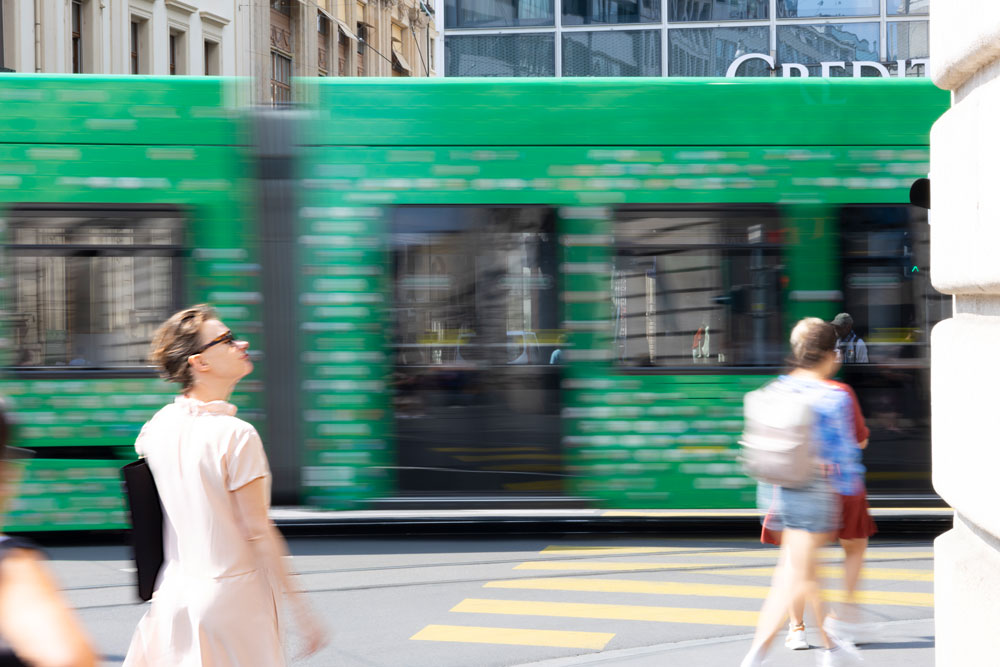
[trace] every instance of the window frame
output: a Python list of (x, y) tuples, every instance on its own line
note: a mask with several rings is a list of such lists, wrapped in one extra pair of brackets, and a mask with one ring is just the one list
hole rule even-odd
[[(36, 258), (41, 253), (61, 255), (71, 257), (82, 252), (101, 254), (110, 250), (109, 256), (121, 256), (125, 250), (132, 248), (147, 252), (155, 251), (171, 259), (171, 291), (169, 312), (176, 312), (184, 306), (186, 285), (184, 280), (187, 224), (191, 219), (190, 211), (178, 206), (155, 204), (76, 204), (48, 203), (17, 203), (10, 206), (2, 218), (9, 232), (12, 219), (43, 218), (54, 216), (78, 216), (99, 219), (102, 214), (119, 218), (143, 219), (155, 216), (175, 218), (179, 221), (177, 243), (151, 246), (91, 246), (14, 244), (8, 236), (1, 246), (9, 261), (18, 254)], [(0, 370), (21, 378), (72, 379), (109, 378), (145, 378), (158, 376), (158, 370), (150, 364), (139, 366), (106, 367), (61, 365), (17, 366), (0, 366)]]
[(177, 60), (176, 56), (177, 46), (177, 35), (175, 32), (171, 31), (168, 36), (169, 66), (169, 75), (177, 75)]
[(330, 36), (332, 31), (333, 22), (322, 8), (317, 10), (317, 70), (318, 76), (325, 77), (330, 76), (331, 42)]
[[(292, 88), (291, 87), (292, 71), (294, 64), (293, 58), (273, 48), (270, 50), (271, 58), (271, 76), (270, 81), (272, 106), (279, 107), (292, 105)], [(287, 80), (279, 79), (275, 77), (283, 72), (278, 71), (278, 64), (287, 65), (288, 75)], [(281, 96), (281, 100), (277, 95), (278, 91), (284, 91)]]
[(203, 37), (203, 48), (204, 52), (203, 56), (204, 76), (221, 76), (221, 46), (220, 42), (213, 38)]
[(131, 24), (135, 24), (137, 41), (135, 45), (136, 67), (135, 75), (147, 75), (152, 74), (151, 43), (151, 33), (152, 17), (132, 6), (129, 16)]
[(83, 34), (83, 14), (84, 10), (82, 0), (71, 0), (70, 6), (71, 52), (71, 69), (72, 73), (84, 73)]

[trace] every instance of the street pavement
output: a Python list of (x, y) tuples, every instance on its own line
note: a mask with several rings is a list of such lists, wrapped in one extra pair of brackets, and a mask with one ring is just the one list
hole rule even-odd
[[(675, 665), (736, 666), (749, 645), (757, 614), (766, 594), (777, 551), (747, 538), (725, 539), (555, 535), (551, 537), (471, 537), (448, 539), (419, 537), (294, 539), (290, 541), (299, 582), (319, 618), (333, 633), (331, 645), (317, 655), (291, 663), (315, 667), (566, 667), (572, 665), (628, 667)], [(934, 664), (932, 543), (929, 539), (887, 539), (874, 539), (866, 569), (864, 614), (874, 643), (861, 647), (866, 666), (928, 667)], [(50, 547), (51, 566), (105, 658), (103, 665), (120, 665), (135, 625), (148, 606), (137, 601), (127, 547), (105, 546)], [(778, 638), (768, 665), (787, 667), (815, 665), (817, 650), (788, 652)], [(840, 553), (834, 547), (823, 552), (823, 574), (829, 578), (830, 598), (837, 600)], [(302, 645), (289, 621), (287, 646), (293, 656)]]

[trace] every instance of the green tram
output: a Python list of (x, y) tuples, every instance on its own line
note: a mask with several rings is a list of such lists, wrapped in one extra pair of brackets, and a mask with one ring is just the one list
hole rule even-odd
[(218, 79), (0, 76), (0, 217), (3, 221), (4, 366), (0, 389), (18, 422), (17, 444), (34, 451), (6, 521), (6, 530), (118, 529), (126, 525), (117, 469), (133, 457), (132, 444), (140, 426), (172, 393), (144, 361), (156, 324), (185, 303), (209, 302), (254, 351), (256, 368), (233, 399), (264, 436), (274, 474), (274, 502), (324, 508), (597, 506), (612, 509), (752, 507), (755, 488), (736, 462), (742, 395), (782, 370), (790, 325), (802, 316), (850, 313), (860, 344), (845, 346), (844, 379), (856, 387), (873, 434), (865, 457), (872, 496), (896, 500), (930, 495), (928, 350), (931, 326), (950, 315), (950, 301), (930, 287), (927, 216), (907, 203), (910, 184), (927, 173), (929, 127), (949, 104), (948, 94), (921, 80), (666, 79), (662, 80), (299, 80), (296, 109), (263, 110), (242, 106), (243, 82)]

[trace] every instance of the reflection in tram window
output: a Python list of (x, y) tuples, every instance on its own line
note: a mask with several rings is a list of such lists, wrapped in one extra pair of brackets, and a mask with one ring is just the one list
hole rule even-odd
[(619, 211), (616, 229), (617, 254), (613, 278), (614, 352), (619, 363), (636, 366), (737, 365), (743, 366), (780, 365), (784, 354), (779, 306), (778, 268), (781, 248), (776, 212), (765, 208), (729, 207), (714, 209), (624, 209)]
[(550, 363), (561, 342), (554, 211), (544, 207), (401, 207), (394, 211), (392, 241), (395, 286), (393, 310), (395, 359), (394, 385), (399, 487), (402, 493), (560, 493), (563, 473), (560, 438), (559, 367)]

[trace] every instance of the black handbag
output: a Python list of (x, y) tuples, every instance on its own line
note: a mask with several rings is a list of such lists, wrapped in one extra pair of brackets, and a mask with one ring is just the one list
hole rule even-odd
[(153, 476), (145, 459), (140, 459), (121, 468), (130, 509), (132, 528), (131, 534), (137, 571), (137, 581), (139, 597), (145, 602), (151, 599), (158, 574), (162, 566), (164, 558), (163, 547), (163, 517), (161, 504)]

